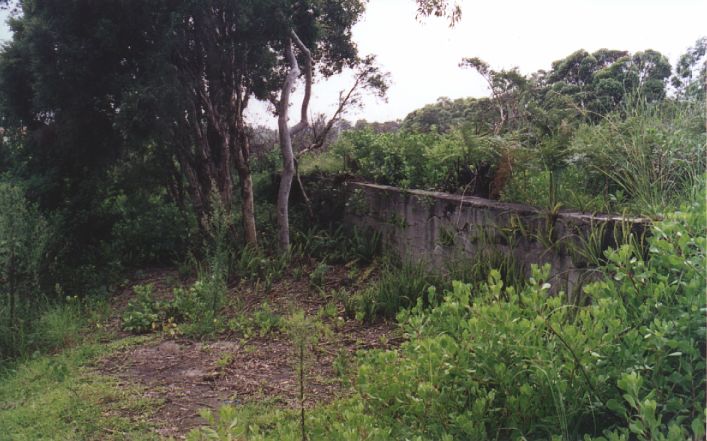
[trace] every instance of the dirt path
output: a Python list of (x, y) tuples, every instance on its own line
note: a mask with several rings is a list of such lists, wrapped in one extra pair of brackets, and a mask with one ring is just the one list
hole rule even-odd
[[(97, 365), (100, 372), (120, 378), (122, 382), (139, 384), (145, 387), (147, 397), (157, 399), (161, 404), (154, 417), (160, 435), (181, 438), (191, 429), (203, 423), (198, 410), (204, 408), (216, 409), (223, 404), (240, 405), (258, 400), (289, 407), (297, 406), (297, 387), (290, 339), (284, 334), (276, 330), (264, 336), (245, 340), (236, 335), (225, 335), (213, 341), (201, 342), (183, 338), (170, 339), (166, 337), (112, 354)], [(356, 350), (389, 346), (394, 340), (394, 326), (389, 323), (365, 325), (355, 321), (338, 319), (339, 326), (331, 326), (332, 333), (320, 341), (308, 357), (307, 406), (329, 401), (348, 392), (342, 385), (333, 366), (337, 356), (351, 359)], [(253, 310), (266, 300), (275, 312), (284, 314), (296, 306), (313, 316), (323, 304), (331, 301), (309, 287), (308, 281), (286, 278), (274, 285), (269, 294), (256, 296), (253, 287), (243, 285), (233, 289), (231, 295), (237, 297), (242, 310)], [(160, 290), (167, 290), (174, 275), (166, 270), (144, 276), (138, 283), (152, 282)], [(333, 269), (325, 282), (332, 287), (342, 282), (341, 276), (346, 271)], [(126, 305), (131, 290), (127, 289), (114, 300), (116, 312)], [(338, 312), (343, 316), (343, 308), (337, 304)]]

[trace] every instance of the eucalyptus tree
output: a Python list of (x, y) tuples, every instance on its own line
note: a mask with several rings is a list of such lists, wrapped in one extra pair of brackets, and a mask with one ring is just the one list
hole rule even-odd
[(675, 72), (670, 82), (676, 91), (679, 98), (684, 99), (694, 99), (700, 101), (705, 101), (705, 89), (707, 86), (707, 37), (700, 37), (678, 60), (675, 67)]
[(491, 93), (491, 99), (497, 109), (499, 116), (493, 130), (494, 135), (498, 135), (511, 120), (515, 120), (521, 117), (522, 111), (522, 107), (521, 98), (527, 86), (528, 80), (515, 68), (508, 70), (503, 70), (497, 71), (491, 68), (489, 64), (477, 57), (465, 58), (460, 62), (460, 67), (466, 67), (474, 69), (486, 82)]
[[(281, 250), (287, 250), (290, 245), (289, 222), (289, 196), (293, 180), (296, 174), (296, 160), (291, 139), (310, 125), (308, 114), (315, 71), (326, 77), (341, 71), (343, 67), (358, 67), (354, 83), (348, 93), (341, 94), (338, 108), (321, 134), (320, 140), (324, 139), (338, 117), (348, 105), (356, 101), (355, 91), (366, 88), (377, 91), (382, 96), (387, 88), (387, 78), (375, 64), (373, 57), (359, 58), (356, 47), (351, 38), (351, 28), (364, 12), (366, 0), (346, 0), (342, 1), (322, 0), (297, 0), (287, 10), (282, 12), (282, 16), (291, 19), (287, 25), (280, 28), (283, 32), (282, 58), (286, 71), (282, 81), (279, 99), (273, 100), (278, 118), (279, 142), (283, 163), (277, 201), (278, 239)], [(447, 17), (452, 27), (461, 17), (461, 10), (458, 4), (445, 0), (416, 0), (418, 18), (430, 16)], [(297, 80), (302, 74), (304, 78), (304, 95), (300, 104), (299, 121), (291, 127), (289, 121), (290, 96)], [(316, 141), (305, 149), (310, 150), (322, 144)]]

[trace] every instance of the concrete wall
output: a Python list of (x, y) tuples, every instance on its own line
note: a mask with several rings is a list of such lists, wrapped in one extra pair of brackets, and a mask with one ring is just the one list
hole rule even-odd
[(641, 237), (650, 220), (638, 218), (624, 218), (614, 215), (601, 215), (564, 211), (552, 215), (530, 206), (506, 203), (475, 197), (417, 190), (407, 190), (381, 185), (350, 182), (348, 186), (348, 198), (345, 219), (348, 224), (372, 228), (380, 233), (385, 247), (402, 257), (425, 261), (438, 268), (443, 268), (452, 261), (481, 259), (512, 264), (521, 272), (529, 275), (531, 264), (551, 263), (552, 267), (551, 283), (555, 292), (562, 290), (572, 293), (585, 281), (592, 264), (592, 256), (613, 245), (629, 232)]

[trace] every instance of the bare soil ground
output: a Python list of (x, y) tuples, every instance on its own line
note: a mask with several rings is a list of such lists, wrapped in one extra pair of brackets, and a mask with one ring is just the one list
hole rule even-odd
[[(115, 353), (98, 363), (97, 368), (101, 373), (118, 377), (122, 382), (143, 385), (147, 396), (162, 403), (153, 417), (160, 435), (181, 438), (191, 429), (205, 422), (199, 416), (199, 408), (217, 409), (222, 404), (242, 405), (250, 402), (266, 400), (274, 404), (293, 408), (297, 406), (298, 389), (290, 340), (285, 334), (277, 331), (246, 340), (235, 334), (222, 335), (217, 339), (204, 342), (163, 336), (156, 340)], [(349, 392), (343, 386), (333, 366), (336, 357), (345, 357), (351, 359), (356, 350), (387, 347), (398, 342), (393, 323), (364, 324), (346, 318), (337, 320), (337, 326), (329, 326), (333, 333), (320, 340), (308, 358), (308, 373), (306, 383), (306, 406), (324, 403)], [(308, 315), (315, 315), (323, 305), (331, 301), (310, 286), (306, 268), (301, 278), (286, 277), (274, 284), (269, 293), (264, 294), (251, 284), (242, 284), (231, 289), (230, 295), (234, 298), (240, 312), (254, 311), (265, 300), (275, 312), (284, 315), (296, 308), (304, 310)], [(157, 298), (169, 298), (172, 286), (179, 282), (174, 271), (156, 270), (135, 279), (131, 285), (141, 283), (154, 283)], [(119, 330), (121, 313), (134, 293), (129, 286), (113, 299), (112, 305), (115, 317), (111, 319), (111, 327)], [(343, 267), (331, 267), (326, 276), (325, 286), (328, 290), (351, 282), (346, 279), (347, 270)], [(343, 317), (343, 306), (337, 305), (339, 317)]]

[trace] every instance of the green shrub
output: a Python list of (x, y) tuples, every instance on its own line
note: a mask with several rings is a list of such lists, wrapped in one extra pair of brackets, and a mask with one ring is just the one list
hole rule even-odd
[(272, 332), (279, 331), (283, 326), (283, 319), (281, 315), (273, 311), (268, 303), (264, 301), (251, 315), (241, 314), (234, 318), (228, 321), (227, 326), (229, 330), (239, 333), (245, 338), (250, 338), (256, 335), (263, 337)]
[(332, 150), (342, 158), (341, 162), (355, 174), (378, 183), (408, 188), (428, 189), (489, 196), (491, 183), (497, 166), (505, 150), (511, 147), (515, 143), (502, 138), (476, 135), (470, 127), (453, 131), (447, 134), (401, 132), (377, 134), (369, 130), (361, 130), (346, 132)]
[(442, 285), (442, 278), (429, 271), (422, 262), (407, 260), (398, 264), (386, 262), (378, 279), (369, 286), (357, 292), (350, 293), (348, 290), (342, 289), (335, 292), (334, 297), (343, 304), (347, 315), (361, 321), (369, 321), (378, 318), (394, 318), (397, 312), (404, 308), (414, 305), (420, 297), (423, 297), (429, 287)]
[(154, 299), (153, 285), (138, 285), (133, 288), (137, 297), (129, 303), (122, 316), (123, 330), (137, 334), (161, 330), (167, 326), (177, 325), (177, 332), (193, 336), (209, 336), (221, 331), (223, 327), (219, 314), (224, 302), (226, 290), (225, 283), (208, 275), (203, 275), (189, 288), (174, 288), (172, 301), (159, 301)]
[(40, 290), (39, 280), (49, 235), (49, 226), (35, 206), (27, 201), (21, 188), (12, 184), (0, 182), (0, 296), (0, 359), (21, 354), (27, 349), (27, 335), (32, 333), (32, 322), (47, 304)]
[(162, 309), (161, 304), (154, 299), (153, 291), (154, 285), (138, 285), (133, 287), (133, 290), (136, 294), (136, 298), (128, 303), (128, 305), (122, 316), (123, 329), (129, 332), (139, 334), (149, 332), (158, 329), (164, 320), (164, 313)]
[(149, 195), (133, 194), (129, 197), (123, 193), (105, 200), (103, 207), (115, 221), (106, 244), (106, 253), (119, 260), (122, 265), (130, 267), (170, 263), (192, 246), (191, 239), (197, 223), (190, 212), (181, 212), (176, 204), (166, 200), (166, 195), (154, 194)]
[(593, 300), (589, 306), (577, 308), (564, 303), (562, 296), (549, 297), (546, 271), (537, 271), (520, 292), (503, 286), (497, 271), (474, 297), (470, 286), (458, 283), (441, 298), (433, 288), (427, 297), (432, 309), (425, 308), (421, 299), (415, 308), (398, 316), (410, 340), (397, 351), (373, 352), (366, 357), (359, 370), (358, 389), (370, 415), (377, 415), (377, 427), (392, 428), (393, 438), (468, 439), (526, 438), (547, 440), (554, 436), (570, 439), (605, 434), (610, 439), (701, 439), (704, 425), (705, 358), (704, 353), (705, 270), (704, 204), (671, 216), (654, 227), (654, 236), (649, 240), (650, 260), (646, 260), (628, 244), (607, 253), (606, 278), (585, 288)]
[(309, 276), (310, 286), (319, 290), (323, 290), (325, 282), (326, 275), (329, 269), (329, 267), (325, 261), (321, 261), (312, 271)]

